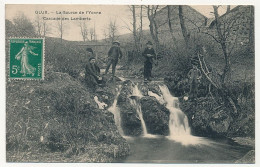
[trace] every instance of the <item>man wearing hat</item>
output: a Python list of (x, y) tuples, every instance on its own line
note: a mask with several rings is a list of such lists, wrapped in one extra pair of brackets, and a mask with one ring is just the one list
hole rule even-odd
[(100, 68), (97, 66), (95, 57), (93, 57), (93, 50), (91, 48), (87, 48), (86, 50), (88, 53), (86, 54), (90, 57), (88, 63), (86, 64), (85, 71), (85, 80), (88, 86), (92, 87), (90, 88), (95, 88), (100, 84), (102, 84), (102, 77), (100, 75)]
[(110, 49), (108, 53), (108, 62), (105, 72), (105, 74), (107, 74), (109, 69), (112, 63), (112, 74), (113, 78), (115, 76), (115, 72), (116, 66), (118, 62), (118, 59), (121, 59), (123, 55), (121, 50), (120, 47), (120, 43), (117, 41), (115, 41), (111, 44), (113, 45)]
[(145, 58), (144, 65), (144, 80), (146, 81), (148, 81), (146, 80), (151, 81), (151, 73), (152, 69), (153, 59), (156, 55), (154, 50), (152, 46), (153, 46), (152, 42), (150, 41), (149, 40), (146, 44), (147, 46), (143, 52), (142, 54)]

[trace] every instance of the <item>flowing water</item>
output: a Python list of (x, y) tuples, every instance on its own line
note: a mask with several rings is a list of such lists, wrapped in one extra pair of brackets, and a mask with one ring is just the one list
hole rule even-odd
[(124, 159), (114, 161), (117, 162), (121, 162), (164, 163), (233, 163), (244, 156), (252, 148), (247, 146), (242, 146), (229, 139), (209, 139), (209, 138), (193, 136), (189, 126), (187, 116), (180, 110), (178, 98), (171, 95), (166, 85), (159, 86), (161, 91), (162, 95), (158, 95), (151, 92), (147, 94), (154, 97), (162, 104), (166, 104), (166, 108), (170, 111), (169, 120), (169, 136), (152, 135), (147, 132), (146, 126), (139, 101), (143, 96), (137, 85), (133, 86), (133, 92), (130, 98), (131, 104), (135, 107), (141, 123), (143, 132), (143, 135), (139, 137), (125, 137), (123, 131), (121, 125), (120, 110), (116, 107), (118, 95), (119, 95), (120, 91), (116, 97), (113, 104), (109, 109), (115, 116), (115, 122), (121, 135), (124, 136), (130, 145), (130, 155)]
[(181, 111), (179, 107), (179, 103), (178, 98), (171, 95), (167, 86), (165, 85), (162, 86), (159, 86), (162, 93), (164, 99), (166, 103), (166, 107), (170, 112), (169, 127), (169, 131), (170, 133), (168, 137), (169, 139), (177, 141), (184, 145), (204, 144), (206, 144), (209, 142), (203, 138), (191, 135), (191, 131), (188, 123), (188, 119), (186, 115)]
[(141, 122), (141, 124), (143, 132), (143, 136), (147, 136), (148, 134), (145, 122), (143, 118), (143, 116), (140, 103), (139, 104), (139, 99), (143, 97), (142, 93), (141, 92), (138, 87), (138, 85), (135, 85), (133, 88), (133, 93), (132, 93), (130, 101), (132, 105), (136, 108), (136, 111), (138, 115)]
[(111, 107), (107, 109), (109, 110), (107, 111), (111, 111), (109, 112), (113, 113), (114, 117), (114, 120), (119, 132), (122, 135), (120, 136), (125, 136), (124, 133), (124, 132), (121, 125), (121, 117), (120, 110), (117, 106), (118, 96), (120, 95), (121, 89), (121, 84), (118, 89), (118, 92)]

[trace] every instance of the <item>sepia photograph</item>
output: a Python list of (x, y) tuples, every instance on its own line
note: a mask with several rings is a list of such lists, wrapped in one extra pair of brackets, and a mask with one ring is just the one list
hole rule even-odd
[(186, 5), (180, 5), (128, 4), (130, 5), (96, 4), (5, 4), (5, 87), (6, 91), (5, 134), (6, 163), (84, 163), (163, 164), (255, 164), (255, 20), (255, 5), (216, 5)]

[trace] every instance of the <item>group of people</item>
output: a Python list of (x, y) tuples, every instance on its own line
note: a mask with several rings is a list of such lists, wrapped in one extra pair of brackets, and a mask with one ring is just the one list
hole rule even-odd
[[(89, 58), (89, 62), (86, 64), (85, 71), (85, 79), (88, 85), (92, 87), (101, 86), (105, 83), (104, 82), (102, 75), (101, 77), (100, 69), (97, 65), (96, 62), (96, 58), (92, 55), (94, 55), (92, 48), (87, 48), (86, 51)], [(119, 59), (121, 59), (123, 55), (122, 50), (121, 52), (120, 44), (118, 41), (114, 41), (111, 48), (109, 49), (108, 54), (108, 61), (107, 66), (105, 70), (105, 74), (106, 76), (112, 64), (112, 77), (114, 80), (115, 75), (116, 67), (118, 63)], [(142, 54), (143, 55), (145, 59), (144, 64), (144, 81), (151, 81), (151, 75), (152, 67), (154, 62), (153, 60), (156, 56), (155, 50), (153, 49), (153, 45), (151, 41), (149, 41), (145, 44), (147, 45), (145, 49)]]
[[(97, 66), (93, 51), (91, 48), (87, 48), (86, 51), (89, 58), (89, 62), (86, 64), (85, 71), (85, 79), (88, 85), (92, 87), (94, 87), (101, 86), (105, 84), (105, 82), (100, 72), (100, 68)], [(146, 47), (142, 53), (142, 55), (144, 58), (144, 69), (143, 73), (144, 77), (144, 82), (148, 82), (152, 80), (152, 76), (151, 74), (154, 62), (155, 57), (156, 59), (156, 54), (151, 41), (146, 42)], [(112, 79), (114, 79), (115, 75), (116, 67), (118, 62), (122, 57), (123, 56), (122, 52), (120, 48), (120, 44), (118, 41), (114, 41), (111, 48), (109, 49), (108, 54), (108, 61), (107, 66), (105, 70), (105, 74), (106, 76), (112, 64)], [(198, 90), (198, 84), (202, 76), (200, 71), (197, 66), (196, 61), (192, 61), (192, 68), (188, 73), (189, 82), (190, 86), (190, 90), (189, 94), (191, 98), (196, 98)]]
[[(92, 55), (94, 55), (92, 48), (87, 48), (86, 51), (89, 58), (89, 61), (90, 62), (86, 63), (85, 70), (85, 80), (87, 84), (91, 87), (96, 88), (97, 86), (101, 86), (105, 84), (105, 82), (102, 76), (101, 77), (100, 69), (96, 63), (96, 58)], [(105, 71), (105, 75), (107, 74), (111, 65), (112, 65), (112, 76), (114, 80), (116, 67), (118, 60), (122, 58), (123, 55), (121, 50), (120, 48), (120, 44), (118, 41), (114, 41), (112, 44), (112, 46), (109, 50), (108, 55), (108, 63)]]

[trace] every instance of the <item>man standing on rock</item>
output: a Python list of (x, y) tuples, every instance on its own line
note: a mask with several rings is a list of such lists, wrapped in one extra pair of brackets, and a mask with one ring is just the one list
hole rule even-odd
[(147, 47), (145, 49), (142, 54), (145, 58), (144, 65), (144, 81), (151, 81), (151, 75), (153, 60), (154, 57), (156, 57), (155, 51), (154, 50), (152, 46), (153, 46), (152, 42), (150, 41), (149, 41), (146, 43)]
[(116, 66), (118, 62), (118, 59), (121, 59), (123, 55), (121, 50), (120, 47), (120, 43), (117, 41), (115, 41), (111, 44), (113, 45), (110, 49), (108, 53), (108, 62), (105, 72), (105, 74), (107, 74), (109, 69), (112, 63), (112, 75), (114, 79), (115, 74)]

